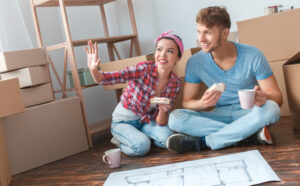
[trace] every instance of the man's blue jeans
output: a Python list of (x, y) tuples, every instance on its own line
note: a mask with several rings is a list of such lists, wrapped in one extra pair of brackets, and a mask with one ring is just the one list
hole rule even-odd
[(120, 147), (121, 151), (130, 156), (141, 156), (146, 154), (150, 149), (151, 143), (150, 138), (154, 140), (154, 144), (162, 148), (166, 148), (166, 141), (169, 136), (173, 134), (167, 125), (163, 126), (156, 125), (155, 121), (153, 121), (149, 124), (140, 122), (141, 118), (131, 111), (123, 107), (120, 102), (115, 109), (112, 116), (112, 121), (111, 130), (112, 134), (120, 143)]
[(170, 115), (169, 120), (169, 128), (177, 132), (196, 137), (204, 137), (208, 146), (213, 150), (220, 149), (234, 144), (248, 137), (267, 125), (276, 123), (280, 118), (280, 109), (277, 103), (268, 99), (266, 104), (261, 107), (255, 106), (251, 109), (241, 109), (240, 104), (216, 107), (214, 110), (208, 112), (202, 111), (198, 112), (193, 110), (183, 109), (174, 110)]

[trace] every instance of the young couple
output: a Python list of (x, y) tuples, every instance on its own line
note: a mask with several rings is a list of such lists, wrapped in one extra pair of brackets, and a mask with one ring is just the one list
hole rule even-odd
[[(188, 61), (186, 68), (183, 99), (182, 105), (184, 109), (171, 110), (180, 89), (180, 80), (172, 70), (181, 58), (184, 48), (180, 38), (167, 32), (163, 33), (156, 39), (155, 56), (155, 61), (140, 62), (135, 66), (125, 68), (117, 72), (103, 72), (98, 70), (99, 62), (97, 44), (90, 41), (86, 50), (88, 57), (88, 66), (95, 81), (104, 85), (128, 82), (128, 86), (122, 95), (121, 100), (113, 112), (111, 130), (113, 137), (112, 142), (118, 146), (124, 153), (130, 156), (141, 156), (149, 152), (152, 140), (155, 145), (177, 153), (182, 152), (209, 149), (215, 150), (243, 143), (269, 144), (273, 143), (268, 127), (280, 120), (280, 107), (282, 103), (282, 96), (272, 71), (265, 57), (257, 48), (250, 46), (233, 42), (227, 40), (231, 24), (229, 15), (225, 9), (220, 7), (209, 7), (199, 11), (196, 18), (197, 25), (198, 39), (201, 44), (202, 50), (191, 57)], [(238, 89), (252, 89), (256, 90), (255, 105), (252, 109), (242, 109), (239, 102)], [(226, 87), (224, 92), (216, 91), (206, 91), (203, 96), (199, 99), (201, 81), (209, 87), (215, 83), (225, 83)], [(165, 97), (170, 99), (170, 104), (154, 104), (149, 102), (152, 97)], [(214, 105), (213, 111), (206, 110)]]

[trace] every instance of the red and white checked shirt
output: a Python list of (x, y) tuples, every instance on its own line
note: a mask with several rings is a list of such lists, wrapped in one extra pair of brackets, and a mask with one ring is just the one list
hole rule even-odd
[[(120, 83), (124, 83), (128, 82), (128, 87), (124, 91), (121, 97), (121, 102), (124, 107), (130, 110), (136, 114), (141, 117), (141, 123), (150, 123), (150, 120), (155, 120), (159, 111), (158, 104), (153, 111), (150, 107), (150, 98), (154, 97), (157, 84), (158, 80), (158, 75), (157, 66), (155, 62), (151, 61), (144, 61), (146, 62), (141, 62), (134, 66), (127, 67), (119, 71), (115, 72), (101, 72), (103, 76), (103, 80), (98, 84), (107, 85), (111, 85)], [(170, 99), (170, 110), (167, 112), (169, 113), (174, 104), (176, 97), (179, 92), (181, 84), (181, 80), (177, 76), (176, 74), (172, 72), (168, 81), (167, 86), (163, 90), (160, 97), (166, 97)]]

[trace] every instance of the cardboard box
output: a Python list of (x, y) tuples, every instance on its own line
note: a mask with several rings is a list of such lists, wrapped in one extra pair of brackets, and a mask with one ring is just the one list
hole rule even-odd
[(50, 77), (48, 69), (48, 67), (44, 65), (45, 66), (41, 66), (29, 67), (16, 70), (7, 72), (1, 74), (0, 73), (1, 79), (5, 80), (6, 79), (19, 78), (20, 86), (22, 88), (27, 87), (50, 82)]
[(10, 116), (10, 115), (19, 113), (24, 111), (24, 104), (22, 98), (21, 91), (19, 86), (19, 82), (17, 78), (13, 79), (7, 80), (0, 80), (0, 90), (1, 94), (0, 99), (1, 106), (0, 107), (0, 185), (3, 186), (8, 186), (12, 180), (9, 162), (7, 152), (6, 144), (4, 136), (3, 127), (1, 119), (3, 117)]
[[(153, 61), (154, 59), (154, 55), (152, 54), (148, 55), (138, 56), (137, 57), (129, 58), (117, 61), (100, 64), (100, 67), (101, 71), (110, 72), (117, 71), (129, 66), (133, 66), (140, 62), (147, 61)], [(121, 89), (127, 87), (127, 83), (123, 84), (108, 85), (104, 86), (104, 90)]]
[(43, 48), (35, 48), (37, 49), (22, 50), (16, 51), (0, 52), (0, 72), (4, 72), (18, 69), (26, 67), (34, 66), (43, 65), (48, 63)]
[(174, 68), (174, 73), (176, 73), (178, 77), (184, 77), (185, 75), (185, 71), (187, 62), (190, 57), (194, 54), (200, 51), (202, 49), (198, 47), (195, 48), (192, 48), (184, 50), (182, 57), (175, 67)]
[(261, 50), (265, 55), (269, 62), (288, 59), (295, 54), (299, 50), (300, 46), (300, 9), (295, 9), (288, 11), (274, 14), (237, 22), (239, 42), (255, 46)]
[(52, 88), (51, 83), (46, 83), (48, 84), (44, 84), (32, 87), (21, 89), (23, 100), (26, 108), (27, 107), (28, 107), (44, 103), (49, 102), (54, 100), (54, 97)]
[(300, 130), (300, 88), (299, 83), (300, 73), (300, 52), (298, 52), (298, 53), (288, 60), (283, 66), (284, 77), (286, 85), (288, 100), (289, 105), (293, 123), (293, 128), (296, 130)]
[(281, 91), (283, 98), (283, 105), (281, 107), (281, 116), (290, 116), (290, 111), (288, 102), (286, 89), (284, 77), (283, 72), (283, 64), (288, 60), (280, 60), (282, 61), (278, 61), (271, 63), (270, 64), (270, 65), (273, 71), (275, 77), (277, 81), (279, 87)]
[(10, 183), (12, 179), (10, 169), (10, 167), (7, 154), (6, 145), (4, 137), (3, 129), (1, 119), (0, 120), (0, 185), (3, 186), (8, 186)]
[(72, 97), (28, 108), (22, 113), (13, 116), (7, 117), (2, 120), (5, 138), (7, 146), (8, 158), (11, 165), (11, 171), (13, 175), (32, 169), (51, 162), (67, 157), (86, 150), (89, 148), (85, 130), (80, 101), (79, 97)]
[(0, 109), (0, 118), (1, 118), (14, 114), (19, 113), (24, 111), (24, 105), (20, 88), (18, 79), (16, 77), (15, 79), (5, 80), (0, 80), (0, 94), (1, 92), (0, 101), (1, 104)]

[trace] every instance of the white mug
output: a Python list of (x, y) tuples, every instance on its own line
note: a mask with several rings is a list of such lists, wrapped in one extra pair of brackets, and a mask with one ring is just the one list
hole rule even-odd
[(255, 103), (255, 99), (256, 91), (253, 89), (241, 89), (243, 90), (238, 90), (239, 100), (240, 100), (241, 108), (245, 109), (249, 109), (253, 107)]
[(121, 156), (121, 152), (119, 148), (114, 148), (116, 149), (112, 149), (105, 151), (105, 153), (102, 158), (104, 163), (109, 164), (110, 168), (116, 168), (120, 167)]

